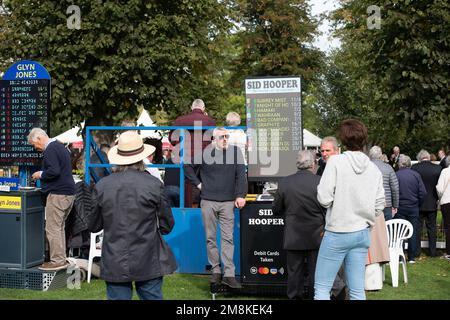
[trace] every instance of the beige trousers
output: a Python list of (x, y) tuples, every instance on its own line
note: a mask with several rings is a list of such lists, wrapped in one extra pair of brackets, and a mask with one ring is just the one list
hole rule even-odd
[(65, 229), (65, 221), (71, 210), (74, 202), (75, 196), (51, 194), (47, 195), (47, 201), (45, 209), (46, 222), (45, 225), (46, 236), (49, 244), (50, 256), (50, 261), (57, 264), (62, 264), (66, 262), (66, 252)]

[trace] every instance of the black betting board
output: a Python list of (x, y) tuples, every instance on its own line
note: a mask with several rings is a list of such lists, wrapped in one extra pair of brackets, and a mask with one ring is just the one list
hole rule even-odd
[(17, 80), (0, 80), (0, 166), (8, 166), (12, 165), (23, 166), (27, 166), (38, 165), (41, 160), (42, 154), (34, 149), (32, 145), (28, 144), (27, 137), (30, 131), (34, 127), (40, 127), (49, 134), (50, 106), (50, 79), (21, 79)]
[(287, 263), (286, 252), (283, 248), (284, 224), (284, 216), (274, 216), (272, 210), (272, 202), (263, 201), (261, 202), (248, 202), (244, 208), (240, 211), (240, 233), (241, 237), (240, 241), (241, 259), (240, 265), (241, 269), (241, 279), (244, 284), (286, 284), (287, 280)]
[(296, 172), (296, 158), (298, 151), (303, 149), (302, 111), (301, 104), (301, 82), (300, 77), (265, 77), (263, 78), (246, 78), (245, 83), (247, 118), (248, 151), (248, 176), (250, 180), (276, 180)]

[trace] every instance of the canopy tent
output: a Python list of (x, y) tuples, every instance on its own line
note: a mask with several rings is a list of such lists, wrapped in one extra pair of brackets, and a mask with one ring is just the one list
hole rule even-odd
[(312, 133), (306, 129), (303, 129), (303, 140), (304, 148), (311, 147), (320, 147), (321, 143), (321, 138), (320, 138)]
[[(76, 126), (66, 131), (55, 137), (57, 140), (63, 143), (67, 143), (82, 142), (83, 140), (81, 135), (81, 131), (79, 126)], [(85, 127), (84, 126), (84, 120), (81, 124), (81, 128)]]
[[(136, 122), (137, 126), (144, 126), (148, 127), (157, 126), (152, 120), (147, 110), (143, 109), (139, 117)], [(147, 137), (160, 139), (161, 138), (161, 134), (157, 131), (153, 130), (141, 130), (140, 135), (143, 138), (147, 138)]]

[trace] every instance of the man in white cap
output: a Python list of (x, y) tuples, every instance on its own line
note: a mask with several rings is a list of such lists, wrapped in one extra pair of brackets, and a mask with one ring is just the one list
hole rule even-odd
[(138, 296), (143, 300), (162, 300), (162, 288), (163, 276), (176, 270), (175, 260), (171, 251), (165, 252), (169, 259), (160, 260), (162, 239), (159, 233), (166, 234), (172, 230), (174, 222), (171, 210), (166, 201), (163, 184), (155, 177), (146, 173), (143, 160), (155, 151), (155, 147), (143, 143), (142, 139), (136, 131), (126, 131), (121, 134), (117, 144), (108, 153), (109, 163), (117, 165), (116, 170), (113, 174), (104, 178), (97, 183), (94, 190), (95, 220), (89, 222), (89, 228), (92, 233), (104, 229), (100, 277), (106, 281), (107, 295), (108, 300), (125, 300), (132, 299), (134, 281)]

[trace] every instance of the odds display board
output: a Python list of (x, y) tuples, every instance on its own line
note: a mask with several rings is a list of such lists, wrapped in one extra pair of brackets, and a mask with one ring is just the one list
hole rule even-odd
[(42, 154), (34, 149), (27, 141), (27, 137), (30, 131), (34, 127), (40, 127), (49, 134), (50, 112), (50, 99), (51, 95), (50, 80), (50, 76), (46, 69), (37, 62), (24, 60), (16, 63), (6, 71), (0, 83), (0, 166), (27, 166), (38, 165), (42, 159)]
[(298, 170), (295, 164), (297, 152), (303, 148), (302, 110), (301, 105), (301, 77), (265, 77), (263, 78), (246, 78), (245, 83), (247, 120), (248, 152), (248, 176), (250, 180), (276, 180), (294, 173)]

